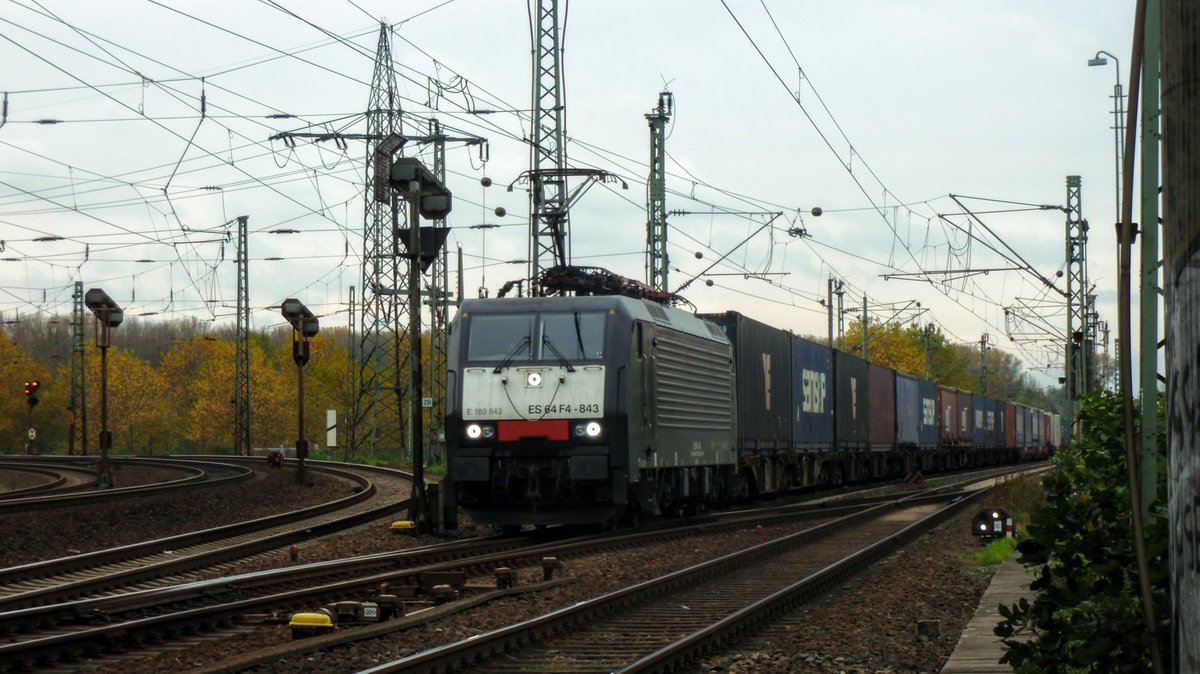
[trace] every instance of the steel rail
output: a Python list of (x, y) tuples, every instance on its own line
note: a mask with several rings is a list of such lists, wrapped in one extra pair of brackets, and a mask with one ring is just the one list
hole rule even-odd
[[(111, 459), (115, 465), (137, 465), (176, 469), (190, 473), (186, 477), (162, 482), (98, 491), (82, 491), (82, 487), (70, 493), (59, 493), (0, 501), (0, 514), (61, 507), (74, 507), (83, 504), (125, 498), (146, 496), (163, 492), (212, 486), (217, 484), (250, 480), (253, 476), (252, 472), (229, 464), (207, 463), (185, 460), (124, 457)], [(233, 474), (224, 477), (212, 478), (205, 469), (220, 466), (227, 470), (232, 470)], [(76, 463), (95, 463), (94, 459), (65, 459), (62, 463), (69, 466)], [(72, 467), (71, 470), (91, 470)]]
[[(251, 555), (369, 521), (394, 510), (398, 504), (388, 503), (355, 516), (313, 525), (299, 526), (284, 532), (218, 547), (206, 553), (185, 556), (186, 548), (197, 546), (213, 546), (221, 541), (254, 535), (265, 530), (297, 524), (344, 509), (371, 498), (377, 492), (374, 483), (359, 475), (322, 466), (322, 471), (359, 483), (357, 492), (338, 500), (276, 515), (195, 532), (0, 570), (0, 587), (11, 587), (16, 583), (63, 576), (104, 566), (121, 565), (120, 569), (96, 577), (53, 584), (40, 588), (0, 597), (0, 611), (63, 601), (131, 584), (216, 564)], [(166, 556), (171, 559), (149, 563), (131, 564), (131, 560)]]
[[(465, 569), (480, 576), (499, 566), (517, 567), (538, 564), (546, 554), (569, 560), (574, 555), (628, 547), (651, 541), (686, 537), (699, 531), (737, 527), (763, 520), (763, 513), (755, 512), (740, 520), (691, 524), (673, 529), (580, 537), (511, 549), (528, 542), (503, 537), (439, 545), (280, 569), (68, 603), (54, 609), (32, 608), (0, 615), (0, 619), (32, 625), (102, 618), (112, 624), (77, 629), (73, 635), (42, 636), (0, 646), (0, 664), (27, 664), (44, 657), (47, 648), (67, 655), (167, 638), (174, 633), (236, 623), (245, 612), (294, 608), (309, 608), (326, 600), (363, 599), (382, 583), (415, 583), (423, 573)], [(244, 595), (290, 584), (304, 586), (214, 606), (191, 608), (198, 601), (219, 601), (222, 594)], [(813, 516), (828, 517), (853, 506), (831, 507), (820, 505), (808, 511), (790, 514), (792, 518)], [(368, 572), (375, 568), (379, 573), (312, 588), (312, 581), (319, 576), (345, 579), (348, 574)], [(173, 604), (187, 604), (189, 610), (146, 618), (146, 613)], [(909, 503), (930, 501), (946, 497), (924, 494), (906, 498)], [(120, 614), (133, 612), (140, 619), (121, 622)], [(482, 554), (462, 561), (472, 545)], [(428, 563), (435, 555), (452, 561)], [(872, 512), (895, 506), (877, 506)], [(303, 644), (297, 646), (297, 653), (303, 652)]]
[(772, 619), (816, 597), (843, 582), (869, 565), (895, 552), (925, 533), (965, 510), (986, 492), (981, 490), (954, 501), (939, 510), (893, 534), (806, 577), (740, 609), (710, 625), (649, 654), (615, 671), (621, 673), (674, 671), (697, 658), (734, 642), (744, 634)]
[[(0, 470), (21, 473), (30, 473), (51, 478), (50, 480), (31, 486), (0, 493), (0, 501), (4, 501), (25, 498), (33, 494), (43, 494), (47, 492), (54, 492), (61, 493), (72, 488), (82, 488), (79, 482), (73, 485), (68, 484), (68, 478), (61, 473), (62, 469), (44, 465), (24, 465), (19, 462), (2, 461), (0, 465)], [(90, 475), (93, 485), (95, 478), (95, 473), (91, 470)], [(88, 471), (79, 470), (80, 473), (88, 474)]]
[[(68, 632), (20, 639), (22, 634), (11, 634), (9, 643), (0, 645), (0, 665), (20, 667), (47, 657), (45, 652), (59, 652), (65, 656), (120, 644), (154, 641), (172, 633), (233, 624), (246, 612), (306, 608), (335, 600), (358, 597), (376, 590), (380, 583), (418, 584), (424, 574), (460, 570), (481, 576), (500, 566), (519, 567), (538, 565), (549, 554), (565, 559), (602, 550), (615, 550), (655, 541), (685, 538), (698, 532), (742, 527), (763, 519), (756, 514), (743, 520), (707, 521), (638, 532), (592, 534), (545, 542), (538, 541), (538, 531), (519, 537), (492, 537), (311, 564), (173, 586), (0, 613), (0, 625), (34, 627), (102, 620), (107, 624), (81, 627)], [(302, 587), (205, 607), (189, 608), (197, 602), (217, 602), (223, 594), (243, 595), (288, 585)], [(831, 510), (826, 508), (791, 513), (790, 518), (831, 517), (835, 511), (854, 509), (862, 506), (847, 506)], [(172, 604), (190, 606), (187, 610), (147, 617), (146, 612)], [(330, 577), (341, 579), (331, 583), (313, 586), (313, 581)], [(346, 575), (375, 571), (370, 575), (345, 580)], [(122, 612), (138, 616), (135, 620), (120, 620)]]
[[(808, 530), (793, 534), (647, 581), (528, 620), (478, 635), (466, 640), (444, 645), (368, 669), (363, 673), (406, 672), (443, 672), (473, 665), (528, 644), (577, 629), (583, 625), (652, 601), (674, 591), (694, 586), (702, 582), (732, 573), (746, 566), (786, 552), (790, 548), (834, 534), (838, 529), (860, 523), (898, 507), (903, 498), (894, 503), (878, 505)], [(850, 556), (815, 575), (813, 582), (831, 583), (852, 573), (863, 564), (900, 546), (901, 542), (926, 530), (933, 521), (927, 517), (885, 540)], [(938, 522), (964, 507), (975, 497), (962, 497), (935, 513)], [(685, 657), (681, 650), (655, 656), (676, 665)]]

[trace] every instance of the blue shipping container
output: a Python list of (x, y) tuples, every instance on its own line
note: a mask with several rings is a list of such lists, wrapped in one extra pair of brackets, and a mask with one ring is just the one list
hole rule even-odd
[(978, 394), (973, 394), (972, 398), (973, 422), (973, 443), (976, 448), (986, 448), (992, 446), (993, 438), (991, 428), (988, 423), (991, 414), (994, 422), (994, 413), (991, 399)]
[[(900, 448), (914, 448), (919, 446), (921, 425), (923, 412), (920, 391), (920, 381), (916, 378), (901, 372), (896, 372), (895, 388), (896, 392), (896, 409), (897, 443)], [(935, 425), (936, 423), (936, 399), (934, 405)]]
[(833, 446), (834, 413), (832, 360), (830, 348), (795, 336), (792, 341), (793, 435), (796, 448), (805, 451), (824, 451)]
[(838, 351), (835, 357), (835, 397), (836, 401), (835, 418), (837, 447), (844, 449), (865, 449), (868, 445), (868, 431), (867, 362), (844, 352)]

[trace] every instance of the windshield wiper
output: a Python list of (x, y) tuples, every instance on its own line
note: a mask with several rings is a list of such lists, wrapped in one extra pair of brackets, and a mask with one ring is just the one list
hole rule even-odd
[(582, 338), (579, 313), (575, 311), (573, 315), (575, 331), (579, 348), (579, 353), (584, 355), (585, 359), (587, 353), (583, 343)]
[(526, 334), (508, 353), (500, 363), (494, 368), (493, 373), (499, 373), (513, 361), (521, 350), (523, 348), (530, 344), (530, 337)]
[(555, 356), (559, 363), (561, 365), (565, 368), (567, 372), (575, 372), (575, 368), (570, 363), (553, 344), (549, 337), (544, 335), (543, 338), (543, 344), (547, 346)]

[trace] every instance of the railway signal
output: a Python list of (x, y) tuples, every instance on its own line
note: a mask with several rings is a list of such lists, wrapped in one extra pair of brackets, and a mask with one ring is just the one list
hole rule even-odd
[(1013, 518), (1006, 510), (998, 508), (990, 509), (982, 509), (973, 519), (971, 525), (972, 533), (986, 542), (998, 538), (1012, 538), (1015, 534)]
[(40, 385), (37, 380), (32, 380), (24, 383), (24, 393), (26, 397), (27, 403), (31, 408), (37, 405), (39, 401), (36, 394)]
[(99, 337), (97, 345), (101, 352), (101, 405), (100, 460), (98, 464), (97, 485), (101, 489), (113, 488), (114, 482), (108, 455), (112, 446), (112, 434), (108, 427), (107, 364), (107, 350), (110, 345), (110, 331), (123, 323), (123, 310), (102, 288), (92, 288), (85, 293), (84, 302), (88, 309), (92, 311), (99, 325)]
[(306, 483), (305, 463), (308, 453), (308, 443), (304, 435), (304, 366), (308, 363), (310, 352), (309, 339), (319, 334), (319, 320), (299, 299), (287, 298), (281, 305), (281, 313), (289, 322), (293, 328), (292, 338), (293, 358), (297, 366), (298, 378), (298, 437), (296, 445), (297, 471), (297, 480), (301, 485)]

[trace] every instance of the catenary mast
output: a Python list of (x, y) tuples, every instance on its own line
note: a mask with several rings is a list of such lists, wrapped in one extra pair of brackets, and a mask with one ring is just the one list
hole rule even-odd
[[(400, 452), (406, 436), (404, 430), (403, 397), (409, 387), (401, 372), (408, 355), (401, 344), (407, 313), (406, 303), (400, 292), (406, 283), (408, 261), (399, 253), (395, 222), (405, 222), (403, 200), (393, 195), (383, 201), (372, 199), (370, 193), (377, 179), (386, 181), (388, 176), (375, 176), (377, 144), (400, 131), (402, 118), (387, 26), (381, 22), (367, 115), (367, 144), (365, 178), (368, 194), (365, 210), (360, 297), (360, 328), (358, 338), (359, 369), (357, 379), (358, 388), (349, 441), (352, 454), (364, 450), (373, 455), (380, 451)], [(387, 405), (394, 394), (396, 405)]]
[(666, 159), (665, 142), (666, 138), (665, 129), (673, 110), (673, 96), (668, 90), (659, 94), (657, 107), (652, 112), (645, 115), (650, 127), (650, 170), (647, 183), (647, 283), (652, 289), (662, 292), (670, 292), (668, 279), (669, 259), (667, 248), (667, 228), (665, 194)]

